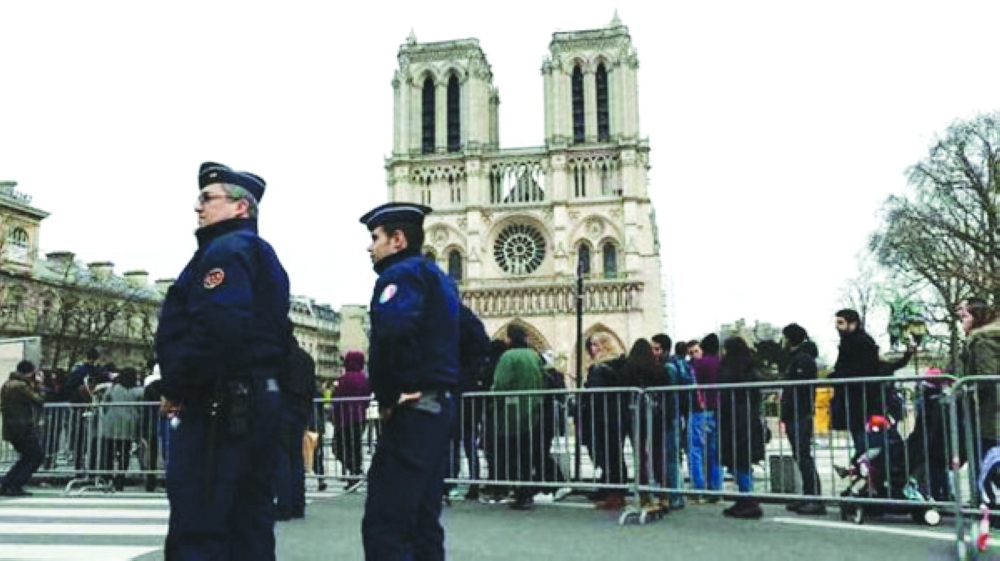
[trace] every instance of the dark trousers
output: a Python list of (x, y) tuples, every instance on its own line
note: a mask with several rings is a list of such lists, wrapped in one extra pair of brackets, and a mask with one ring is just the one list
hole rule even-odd
[[(114, 481), (114, 485), (117, 490), (123, 490), (125, 482), (125, 472), (127, 471), (129, 463), (129, 453), (131, 449), (132, 441), (127, 439), (117, 439), (105, 438), (101, 440), (101, 459), (100, 470), (104, 472), (106, 477), (111, 477)], [(108, 473), (117, 471), (117, 473)]]
[(363, 474), (362, 436), (365, 426), (363, 421), (355, 424), (350, 424), (339, 427), (335, 427), (332, 445), (334, 455), (343, 465), (344, 474), (358, 476)]
[(283, 404), (282, 409), (280, 445), (281, 453), (277, 457), (276, 478), (276, 492), (277, 514), (278, 518), (286, 518), (291, 515), (303, 515), (305, 508), (305, 470), (302, 443), (307, 424), (306, 417)]
[(44, 459), (44, 455), (37, 433), (27, 433), (8, 440), (20, 456), (18, 460), (8, 471), (0, 487), (3, 491), (14, 491), (21, 490), (28, 482), (34, 473), (41, 465)]
[(439, 521), (442, 503), (443, 475), (445, 467), (453, 406), (450, 399), (441, 399), (441, 412), (435, 413), (417, 410), (407, 406), (398, 406), (393, 409), (391, 417), (385, 422), (368, 475), (368, 491), (362, 527), (366, 561), (441, 561), (445, 560), (444, 545), (444, 531)]
[(202, 491), (206, 480), (207, 423), (204, 416), (182, 415), (176, 427), (170, 429), (170, 442), (168, 450), (167, 491), (170, 506), (170, 518), (165, 550), (165, 561), (275, 561), (274, 510), (274, 471), (279, 448), (280, 414), (279, 391), (274, 380), (255, 380), (249, 433), (241, 437), (228, 436), (224, 424), (220, 424), (217, 442), (214, 447), (216, 463), (213, 473), (213, 487), (207, 494)]
[(798, 418), (786, 424), (786, 431), (793, 455), (799, 468), (803, 484), (803, 494), (811, 496), (819, 495), (821, 491), (820, 479), (816, 467), (812, 452), (812, 440), (814, 424), (812, 416)]
[[(503, 436), (498, 447), (497, 466), (498, 476), (503, 480), (514, 482), (525, 483), (533, 481), (532, 472), (534, 467), (541, 465), (538, 458), (540, 446), (539, 441), (540, 434), (537, 428), (532, 431)], [(523, 484), (512, 487), (517, 501), (524, 501), (533, 496), (537, 490), (532, 486)]]

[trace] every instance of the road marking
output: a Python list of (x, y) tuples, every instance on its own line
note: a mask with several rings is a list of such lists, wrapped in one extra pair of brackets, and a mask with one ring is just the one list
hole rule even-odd
[(133, 524), (129, 525), (117, 524), (77, 524), (55, 523), (0, 523), (0, 535), (48, 535), (65, 536), (69, 535), (90, 536), (143, 536), (166, 537), (168, 525), (156, 524)]
[(952, 534), (927, 530), (896, 528), (881, 526), (861, 525), (845, 522), (776, 517), (772, 521), (784, 524), (860, 531), (882, 533), (946, 541), (955, 541), (956, 537)]
[(51, 561), (71, 559), (100, 559), (104, 561), (130, 561), (134, 558), (160, 550), (156, 547), (125, 546), (54, 545), (22, 544), (13, 544), (11, 545), (0, 545), (0, 559), (22, 561)]
[(14, 499), (0, 502), (0, 510), (6, 505), (29, 506), (33, 505), (72, 506), (99, 506), (110, 505), (133, 506), (160, 506), (165, 507), (170, 506), (166, 498), (159, 499), (153, 498), (87, 498), (57, 497), (35, 497)]
[[(169, 518), (169, 511), (148, 509), (123, 509), (105, 508), (101, 509), (65, 508), (36, 508), (2, 507), (0, 511), (0, 518), (42, 518), (65, 519), (145, 519), (164, 520)], [(0, 559), (5, 559), (1, 555)]]

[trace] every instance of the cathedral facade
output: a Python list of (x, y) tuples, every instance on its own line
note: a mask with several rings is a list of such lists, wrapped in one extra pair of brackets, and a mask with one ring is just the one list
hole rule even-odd
[(392, 83), (395, 92), (393, 152), (386, 162), (389, 201), (424, 203), (435, 210), (425, 221), (425, 251), (459, 283), (464, 302), (481, 316), (491, 336), (500, 337), (511, 322), (525, 326), (536, 349), (553, 351), (558, 367), (570, 373), (575, 365), (577, 276), (583, 275), (583, 336), (599, 331), (609, 332), (626, 352), (633, 341), (665, 330), (659, 246), (654, 210), (648, 194), (649, 143), (640, 136), (637, 87), (638, 60), (627, 29), (616, 17), (606, 28), (554, 34), (543, 65), (545, 146), (529, 148), (501, 148), (499, 144), (499, 96), (488, 61), (476, 38), (420, 44), (412, 34), (398, 52), (399, 66)]

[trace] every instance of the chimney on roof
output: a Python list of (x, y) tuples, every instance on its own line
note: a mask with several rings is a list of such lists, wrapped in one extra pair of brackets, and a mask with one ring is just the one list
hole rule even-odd
[(176, 279), (156, 279), (155, 283), (156, 290), (165, 295), (168, 290), (174, 283)]
[(113, 273), (114, 264), (111, 262), (90, 262), (87, 266), (91, 273), (99, 280), (106, 281), (110, 279)]
[(149, 280), (149, 275), (147, 271), (138, 270), (134, 271), (129, 271), (124, 273), (123, 275), (126, 280), (132, 287), (139, 288), (144, 288), (148, 286)]

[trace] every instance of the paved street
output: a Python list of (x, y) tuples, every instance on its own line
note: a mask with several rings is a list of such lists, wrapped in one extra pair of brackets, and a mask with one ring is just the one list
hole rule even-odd
[[(858, 526), (840, 523), (833, 512), (825, 518), (790, 517), (781, 506), (766, 506), (763, 521), (728, 520), (720, 515), (721, 505), (691, 506), (651, 525), (620, 527), (613, 513), (595, 511), (579, 499), (572, 498), (561, 504), (539, 504), (532, 512), (516, 512), (499, 505), (458, 502), (446, 510), (444, 518), (449, 534), (449, 558), (459, 560), (558, 559), (690, 559), (759, 559), (769, 561), (824, 561), (865, 559), (952, 560), (950, 518), (937, 530), (917, 526), (904, 517)], [(168, 511), (165, 498), (130, 494), (106, 496), (62, 497), (53, 492), (44, 496), (0, 501), (0, 559), (39, 560), (71, 559), (75, 560), (150, 561), (161, 559)], [(364, 496), (355, 494), (339, 496), (312, 493), (307, 519), (278, 524), (279, 560), (363, 559), (359, 528)]]

